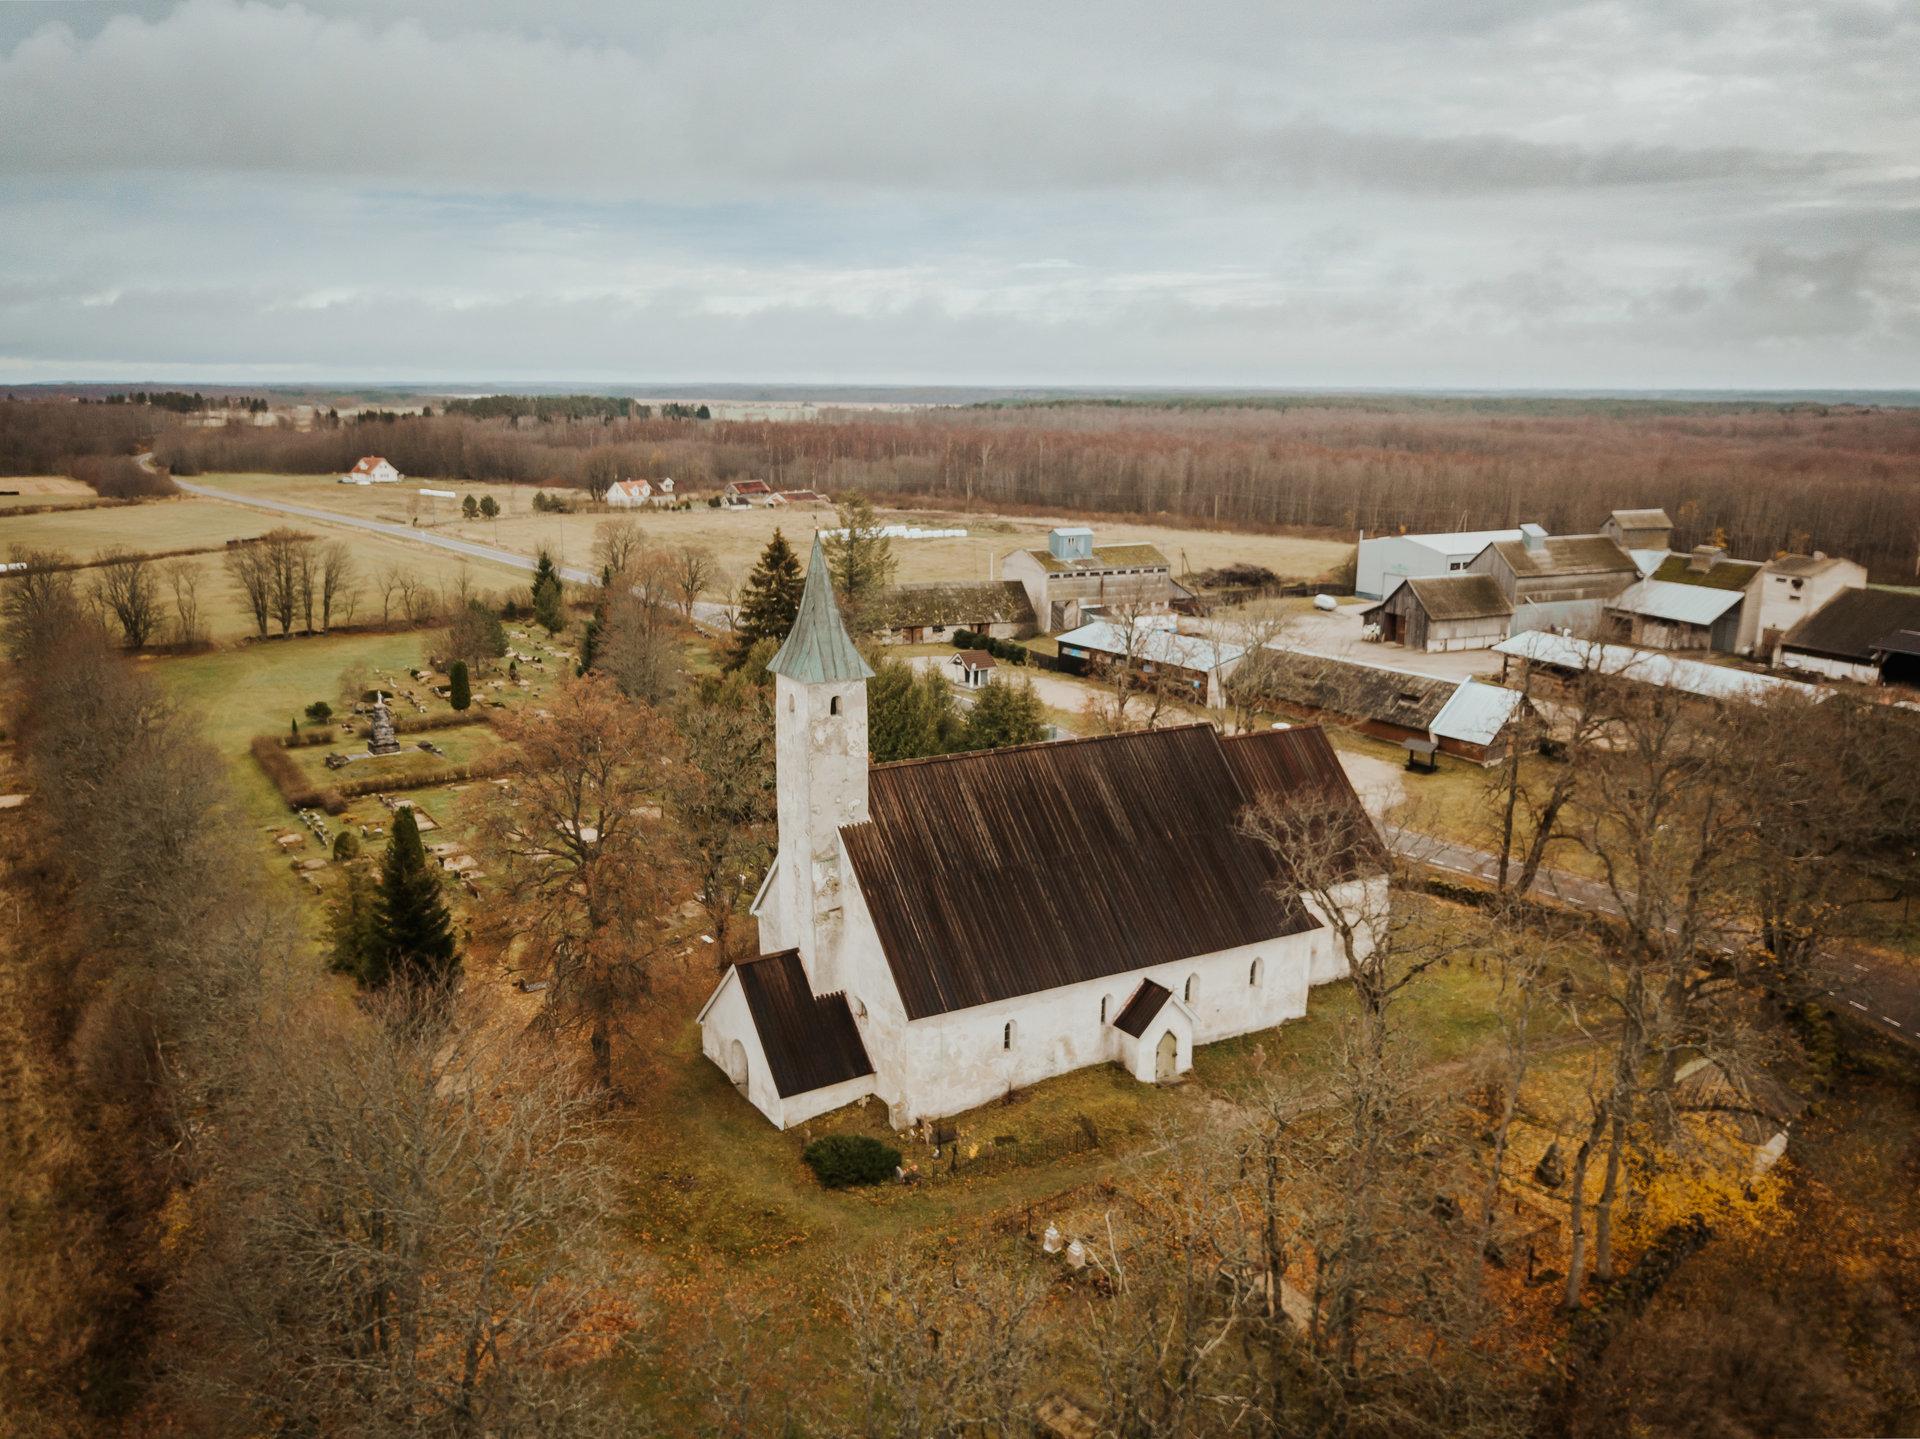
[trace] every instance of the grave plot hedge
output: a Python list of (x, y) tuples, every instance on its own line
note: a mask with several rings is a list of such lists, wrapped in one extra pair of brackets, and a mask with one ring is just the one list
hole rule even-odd
[(901, 1161), (901, 1151), (869, 1136), (837, 1134), (824, 1137), (809, 1144), (803, 1152), (803, 1159), (826, 1188), (838, 1188), (882, 1182), (894, 1178)]
[(280, 739), (273, 736), (257, 736), (251, 742), (249, 751), (291, 809), (318, 808), (329, 814), (338, 814), (346, 808), (346, 801), (336, 789), (316, 784), (287, 752)]

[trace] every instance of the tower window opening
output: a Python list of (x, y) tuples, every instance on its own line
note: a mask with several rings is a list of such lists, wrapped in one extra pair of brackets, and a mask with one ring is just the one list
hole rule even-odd
[(840, 696), (832, 696), (829, 702), (829, 711), (830, 715), (838, 715), (840, 712)]

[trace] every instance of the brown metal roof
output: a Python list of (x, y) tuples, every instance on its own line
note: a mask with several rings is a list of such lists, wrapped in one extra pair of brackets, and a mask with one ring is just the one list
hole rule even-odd
[(1025, 587), (1017, 581), (973, 581), (906, 585), (891, 589), (879, 596), (868, 613), (873, 622), (884, 627), (1005, 623), (1030, 624), (1036, 619)]
[(964, 667), (973, 670), (983, 670), (997, 668), (997, 663), (994, 658), (988, 651), (979, 649), (968, 649), (956, 652), (956, 658), (963, 662)]
[(840, 830), (909, 1018), (917, 1019), (1275, 938), (1317, 927), (1297, 900), (1274, 892), (1280, 864), (1270, 849), (1240, 831), (1239, 817), (1259, 797), (1294, 793), (1307, 776), (1353, 795), (1324, 741), (1298, 736), (1228, 758), (1243, 741), (1225, 742), (1210, 724), (1033, 745), (875, 766), (870, 773), (870, 820)]
[(1112, 1022), (1115, 1028), (1135, 1039), (1139, 1038), (1171, 997), (1170, 990), (1150, 979), (1145, 979)]
[(1477, 573), (1460, 573), (1433, 577), (1409, 578), (1404, 581), (1431, 621), (1449, 621), (1510, 616), (1514, 605), (1506, 598), (1494, 576)]
[(1782, 647), (1796, 651), (1870, 664), (1885, 647), (1878, 642), (1900, 630), (1920, 629), (1920, 594), (1874, 589), (1847, 589), (1795, 626), (1785, 637)]
[(1630, 556), (1613, 539), (1600, 535), (1546, 537), (1537, 549), (1530, 549), (1523, 540), (1495, 541), (1492, 546), (1518, 577), (1525, 578), (1621, 572), (1639, 575), (1638, 567)]
[(789, 949), (738, 963), (735, 967), (778, 1094), (787, 1098), (874, 1072), (843, 992), (814, 996), (797, 950)]

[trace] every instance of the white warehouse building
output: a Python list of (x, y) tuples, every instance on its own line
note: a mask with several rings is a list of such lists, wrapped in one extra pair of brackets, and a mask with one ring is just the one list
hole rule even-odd
[(1357, 546), (1355, 592), (1360, 598), (1383, 600), (1403, 578), (1429, 578), (1463, 571), (1482, 550), (1496, 541), (1517, 541), (1531, 534), (1543, 537), (1546, 532), (1538, 525), (1524, 525), (1517, 528), (1481, 531), (1362, 537)]
[[(783, 1129), (870, 1095), (885, 1103), (896, 1128), (972, 1109), (1018, 1088), (1086, 1066), (1115, 1061), (1141, 1081), (1171, 1080), (1191, 1067), (1193, 1046), (1270, 1027), (1306, 1013), (1310, 986), (1345, 975), (1345, 955), (1318, 912), (1282, 879), (1283, 858), (1242, 831), (1241, 817), (1254, 803), (1311, 803), (1348, 818), (1360, 853), (1379, 843), (1323, 732), (1313, 726), (1224, 738), (1208, 724), (870, 766), (865, 663), (840, 622), (818, 538), (794, 627), (769, 668), (775, 677), (778, 849), (754, 904), (763, 954), (730, 966), (699, 1015), (703, 1049), (747, 1100)], [(1368, 865), (1341, 888), (1343, 906), (1384, 905), (1385, 876)]]

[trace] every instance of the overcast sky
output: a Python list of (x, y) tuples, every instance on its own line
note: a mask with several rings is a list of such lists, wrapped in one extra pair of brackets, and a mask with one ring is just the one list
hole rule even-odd
[(0, 381), (78, 378), (893, 382), (1451, 387), (1920, 387), (1920, 0), (1354, 0), (1039, 0), (920, 3), (588, 0), (0, 1)]

